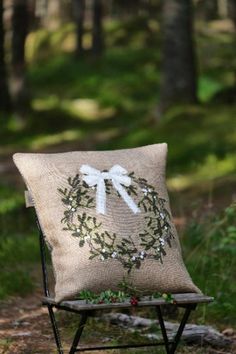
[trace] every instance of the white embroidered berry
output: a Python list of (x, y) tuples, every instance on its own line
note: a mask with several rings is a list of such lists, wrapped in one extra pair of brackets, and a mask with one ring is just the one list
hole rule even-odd
[(104, 249), (102, 249), (102, 253), (105, 253), (107, 251)]
[(72, 207), (71, 205), (68, 205), (68, 206), (69, 211)]
[(130, 259), (133, 261), (137, 260), (136, 259), (136, 257), (134, 256)]
[(71, 201), (74, 199), (71, 197), (68, 199)]
[(103, 262), (105, 260), (104, 256), (101, 256), (100, 258)]
[(74, 212), (75, 210), (75, 208), (70, 209)]
[(113, 252), (111, 256), (113, 257), (111, 258), (116, 258), (117, 254), (117, 252)]
[(80, 229), (78, 227), (76, 230), (77, 233), (80, 233)]
[(147, 195), (148, 191), (147, 188), (142, 188), (142, 190), (144, 193), (144, 195)]

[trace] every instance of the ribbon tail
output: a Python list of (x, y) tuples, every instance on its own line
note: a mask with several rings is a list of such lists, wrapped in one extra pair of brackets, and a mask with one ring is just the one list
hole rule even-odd
[(97, 184), (96, 202), (96, 210), (98, 214), (105, 214), (106, 212), (106, 196), (105, 183), (103, 179), (101, 179)]
[(136, 213), (140, 213), (140, 210), (136, 204), (133, 200), (128, 194), (124, 188), (120, 183), (118, 183), (114, 180), (112, 180), (113, 184), (115, 188), (119, 193), (130, 209), (136, 214)]

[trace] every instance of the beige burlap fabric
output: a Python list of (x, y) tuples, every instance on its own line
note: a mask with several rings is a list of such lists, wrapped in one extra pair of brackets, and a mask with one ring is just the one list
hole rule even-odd
[(175, 293), (184, 292), (199, 292), (198, 288), (194, 285), (183, 263), (178, 237), (170, 215), (169, 201), (165, 181), (165, 173), (167, 149), (167, 144), (156, 144), (138, 148), (112, 151), (74, 152), (51, 154), (34, 154), (16, 153), (13, 158), (32, 196), (42, 229), (50, 246), (55, 277), (55, 298), (57, 302), (75, 296), (82, 290), (91, 290), (97, 292), (108, 289), (116, 290), (124, 278), (140, 289), (146, 292), (158, 291)]

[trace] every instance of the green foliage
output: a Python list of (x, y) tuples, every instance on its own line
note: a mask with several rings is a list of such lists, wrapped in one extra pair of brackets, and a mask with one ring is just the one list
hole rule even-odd
[[(116, 303), (121, 303), (127, 301), (131, 303), (131, 305), (137, 305), (142, 299), (142, 292), (137, 289), (130, 284), (124, 281), (120, 285), (121, 290), (117, 291), (107, 290), (102, 292), (98, 294), (94, 293), (95, 292), (85, 290), (80, 292), (78, 297), (80, 300), (84, 300), (88, 303), (96, 304), (100, 304), (105, 303), (105, 304)], [(173, 303), (173, 298), (172, 294), (167, 294), (155, 293), (145, 298), (147, 300), (160, 299), (164, 299), (168, 303)]]
[(17, 294), (24, 295), (33, 290), (33, 280), (31, 274), (31, 268), (33, 271), (35, 261), (39, 259), (38, 242), (37, 236), (33, 236), (29, 235), (31, 228), (29, 225), (31, 218), (31, 214), (26, 215), (25, 209), (22, 209), (23, 203), (23, 193), (5, 184), (1, 184), (0, 187), (1, 196), (0, 205), (0, 227), (1, 231), (0, 240), (0, 266), (1, 270), (0, 275), (0, 299), (5, 298), (8, 296)]
[(15, 193), (13, 193), (12, 188), (11, 186), (3, 184), (0, 184), (0, 193), (1, 197), (0, 202), (0, 215), (3, 215), (8, 213), (16, 209), (23, 204), (23, 197), (22, 193), (21, 193), (15, 189)]
[[(119, 287), (126, 296), (127, 297), (134, 297), (138, 299), (140, 299), (144, 294), (145, 296), (145, 292), (140, 290), (136, 287), (135, 287), (133, 283), (128, 280), (129, 279), (124, 277), (122, 281), (119, 285)], [(173, 302), (173, 298), (172, 294), (161, 293), (159, 292), (155, 292), (153, 293), (148, 295), (149, 300), (162, 298), (163, 299), (167, 302)]]
[(39, 255), (37, 237), (33, 236), (25, 236), (16, 234), (6, 237), (1, 236), (0, 243), (0, 266), (1, 270), (0, 275), (0, 299), (4, 298), (10, 295), (14, 295), (18, 294), (23, 296), (34, 289), (34, 282), (31, 274), (34, 268), (33, 264), (34, 264), (36, 260), (39, 260)]
[(184, 250), (187, 265), (194, 280), (199, 286), (201, 290), (205, 293), (215, 297), (215, 301), (211, 304), (207, 306), (207, 313), (204, 305), (202, 311), (202, 320), (212, 322), (216, 319), (222, 322), (236, 324), (235, 320), (236, 298), (231, 295), (236, 293), (236, 275), (235, 271), (236, 267), (236, 204), (233, 204), (221, 212), (217, 214), (213, 212), (207, 213), (203, 215), (202, 220), (194, 220), (188, 226), (185, 232), (183, 240)]
[(96, 294), (90, 291), (84, 291), (81, 291), (79, 295), (79, 299), (84, 300), (89, 303), (95, 304), (99, 304), (103, 303), (107, 304), (111, 303), (120, 302), (126, 301), (124, 300), (127, 299), (127, 295), (122, 291), (114, 291), (108, 290), (104, 291), (99, 294)]
[(33, 282), (30, 278), (28, 272), (20, 270), (8, 271), (7, 273), (7, 271), (3, 269), (0, 274), (0, 299), (4, 299), (9, 296), (14, 295), (19, 295), (23, 296), (27, 294), (33, 290), (34, 288)]

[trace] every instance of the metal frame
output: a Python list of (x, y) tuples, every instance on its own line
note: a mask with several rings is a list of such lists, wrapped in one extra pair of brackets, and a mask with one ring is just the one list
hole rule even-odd
[(192, 303), (181, 305), (176, 303), (176, 306), (185, 308), (183, 316), (176, 334), (173, 340), (169, 340), (166, 330), (162, 314), (161, 307), (163, 305), (155, 305), (156, 312), (161, 330), (163, 339), (163, 342), (158, 342), (138, 344), (130, 344), (110, 346), (94, 346), (90, 347), (84, 346), (79, 346), (80, 339), (88, 317), (93, 310), (77, 310), (65, 307), (59, 303), (55, 304), (45, 301), (50, 298), (49, 283), (46, 262), (46, 245), (44, 236), (38, 219), (36, 214), (36, 220), (39, 231), (39, 235), (40, 251), (42, 268), (43, 284), (45, 299), (43, 305), (47, 306), (50, 319), (58, 352), (58, 354), (64, 354), (59, 331), (55, 317), (54, 308), (80, 314), (80, 321), (72, 343), (69, 354), (73, 354), (77, 352), (84, 352), (84, 351), (117, 349), (138, 348), (164, 345), (167, 354), (174, 354), (180, 341), (183, 331), (192, 310), (195, 310), (197, 303)]

